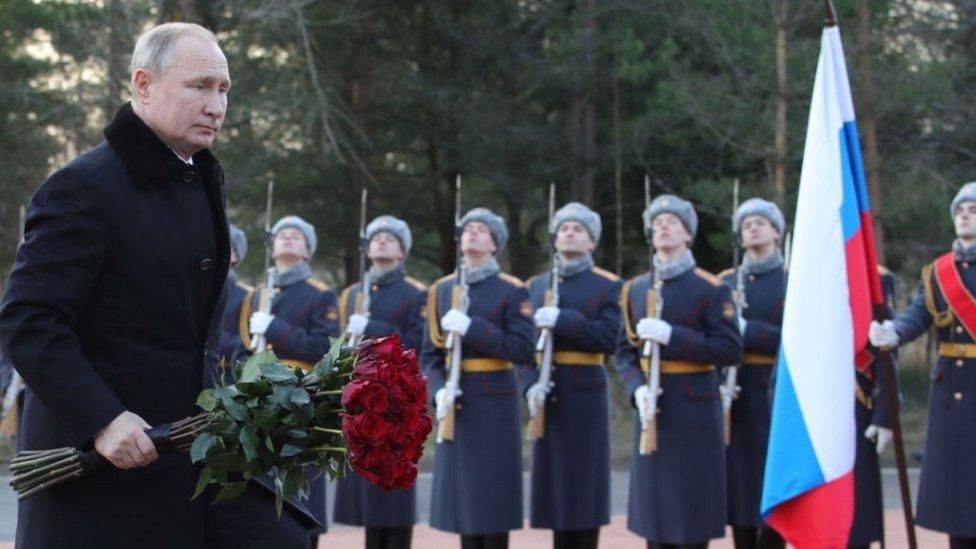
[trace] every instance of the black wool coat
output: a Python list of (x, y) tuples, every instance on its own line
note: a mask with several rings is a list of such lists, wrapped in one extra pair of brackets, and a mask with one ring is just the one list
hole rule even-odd
[[(25, 240), (19, 247), (0, 310), (0, 342), (28, 387), (21, 436), (24, 449), (46, 449), (70, 445), (91, 448), (96, 434), (126, 409), (155, 426), (193, 414), (208, 362), (215, 360), (229, 259), (229, 239), (224, 207), (223, 171), (218, 161), (207, 149), (194, 154), (192, 167), (181, 161), (126, 104), (104, 131), (106, 140), (49, 177), (33, 195), (27, 212)], [(147, 467), (126, 471), (110, 467), (86, 478), (77, 479), (33, 496), (19, 505), (17, 546), (24, 549), (72, 547), (204, 547), (204, 501), (189, 501), (198, 473), (186, 455), (166, 455)]]

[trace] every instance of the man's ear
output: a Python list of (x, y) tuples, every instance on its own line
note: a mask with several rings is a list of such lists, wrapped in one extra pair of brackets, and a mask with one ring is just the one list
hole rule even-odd
[(145, 69), (139, 68), (133, 73), (131, 81), (132, 92), (134, 101), (144, 105), (148, 103), (153, 79), (152, 73)]

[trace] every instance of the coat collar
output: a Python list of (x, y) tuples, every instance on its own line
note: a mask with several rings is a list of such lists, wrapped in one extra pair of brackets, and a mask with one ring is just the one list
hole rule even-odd
[[(105, 137), (110, 146), (117, 152), (132, 179), (139, 185), (163, 185), (181, 177), (187, 166), (134, 112), (130, 103), (125, 103), (120, 109), (112, 121), (103, 131)], [(207, 148), (193, 155), (194, 165), (204, 174), (212, 173), (215, 167), (219, 166), (218, 160)]]

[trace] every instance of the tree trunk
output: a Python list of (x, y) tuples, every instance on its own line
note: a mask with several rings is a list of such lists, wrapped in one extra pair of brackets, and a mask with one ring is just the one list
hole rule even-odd
[(126, 55), (131, 49), (129, 44), (130, 36), (127, 13), (121, 0), (109, 0), (107, 7), (109, 17), (107, 67), (107, 90), (105, 106), (105, 122), (110, 121), (123, 103), (123, 90), (128, 72), (126, 64)]
[(218, 32), (219, 13), (217, 0), (162, 0), (161, 8), (159, 12), (159, 19), (160, 23), (178, 21), (198, 24), (207, 28), (214, 32)]
[[(372, 149), (367, 118), (370, 86), (376, 42), (374, 31), (374, 4), (372, 0), (364, 0), (359, 3), (359, 26), (354, 44), (354, 57), (349, 77), (349, 101), (354, 127), (352, 134), (352, 152), (356, 157), (356, 161), (347, 163), (348, 177), (346, 185), (345, 200), (346, 204), (359, 203), (354, 201), (361, 193), (362, 189), (367, 188), (372, 177), (370, 172)], [(344, 219), (344, 270), (346, 274), (346, 286), (363, 277), (359, 270), (358, 229), (360, 220), (352, 218), (359, 213), (359, 208), (340, 208)]]
[(861, 84), (861, 91), (859, 95), (858, 110), (861, 119), (858, 126), (863, 130), (864, 157), (866, 174), (874, 221), (874, 231), (878, 261), (885, 263), (885, 237), (884, 228), (881, 218), (882, 211), (880, 165), (881, 161), (878, 149), (874, 103), (875, 92), (870, 57), (870, 14), (867, 0), (860, 0), (858, 7), (858, 62)]
[(571, 162), (571, 182), (572, 198), (589, 205), (593, 205), (596, 155), (596, 106), (595, 102), (596, 66), (596, 35), (597, 25), (596, 0), (582, 0), (579, 21), (579, 62), (573, 88), (569, 127), (572, 157)]
[(787, 121), (788, 99), (787, 74), (788, 1), (781, 0), (777, 24), (776, 57), (777, 97), (774, 150), (773, 191), (774, 200), (779, 207), (785, 211), (787, 166), (788, 145), (787, 138)]
[(612, 77), (613, 129), (614, 188), (615, 245), (615, 272), (619, 274), (623, 273), (623, 197), (622, 168), (621, 133), (621, 114), (619, 72), (620, 53), (619, 43), (614, 46)]

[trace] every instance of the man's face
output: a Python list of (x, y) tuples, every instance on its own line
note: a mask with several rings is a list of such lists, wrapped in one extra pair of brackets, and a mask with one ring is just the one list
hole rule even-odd
[(143, 69), (137, 69), (133, 77), (134, 100), (139, 103), (146, 122), (168, 145), (181, 155), (186, 157), (211, 146), (222, 126), (225, 117), (230, 79), (226, 59), (217, 44), (193, 35), (180, 38), (174, 47), (170, 64), (161, 75), (155, 75)]
[(405, 255), (399, 240), (392, 234), (386, 231), (380, 231), (373, 236), (369, 242), (367, 257), (371, 260), (383, 260), (400, 262), (403, 261)]
[(970, 201), (965, 201), (958, 205), (954, 214), (954, 220), (955, 230), (957, 237), (968, 239), (976, 238), (976, 202)]
[(239, 261), (238, 257), (235, 251), (232, 246), (230, 253), (230, 261), (231, 267), (233, 267), (237, 265)]
[(295, 228), (289, 227), (282, 229), (276, 234), (274, 239), (273, 254), (274, 258), (289, 256), (296, 259), (307, 260), (309, 256), (307, 244), (302, 232)]
[(555, 245), (558, 252), (583, 254), (592, 252), (596, 246), (585, 226), (581, 222), (571, 220), (561, 223), (557, 230)]
[(765, 246), (776, 241), (780, 236), (772, 224), (765, 216), (759, 215), (750, 215), (743, 219), (740, 226), (740, 232), (742, 240), (742, 246), (748, 248)]
[(675, 250), (683, 245), (687, 246), (691, 240), (691, 236), (678, 216), (666, 212), (658, 215), (651, 221), (652, 237), (652, 243), (655, 249), (660, 250)]
[(494, 254), (497, 249), (488, 226), (484, 222), (472, 221), (465, 225), (462, 235), (462, 253), (467, 253), (472, 252), (479, 255), (490, 254)]

